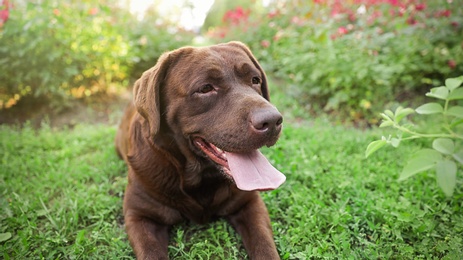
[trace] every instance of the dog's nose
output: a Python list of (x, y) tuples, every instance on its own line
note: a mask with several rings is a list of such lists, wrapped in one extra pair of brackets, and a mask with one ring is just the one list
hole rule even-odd
[(281, 114), (279, 113), (277, 109), (272, 107), (273, 108), (258, 109), (251, 112), (250, 119), (251, 125), (254, 131), (261, 133), (279, 133), (283, 119)]

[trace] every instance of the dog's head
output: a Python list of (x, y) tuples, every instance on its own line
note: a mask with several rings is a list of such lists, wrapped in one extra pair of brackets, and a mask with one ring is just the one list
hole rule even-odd
[[(265, 145), (270, 146), (277, 142), (282, 126), (282, 116), (274, 106), (270, 103), (266, 75), (250, 51), (244, 44), (237, 42), (197, 48), (186, 47), (162, 55), (155, 66), (149, 70), (136, 82), (134, 90), (134, 101), (138, 111), (146, 120), (149, 130), (149, 137), (152, 141), (159, 133), (170, 134), (183, 151), (186, 147), (198, 156), (206, 157), (232, 176), (239, 186), (245, 189), (269, 189), (278, 184), (269, 184), (268, 188), (255, 186), (244, 187), (237, 178), (247, 179), (248, 170), (243, 168), (255, 167), (258, 171), (272, 171), (257, 149)], [(276, 182), (281, 181), (281, 177), (270, 177), (263, 174), (263, 178), (277, 178)], [(242, 173), (230, 174), (241, 170)]]

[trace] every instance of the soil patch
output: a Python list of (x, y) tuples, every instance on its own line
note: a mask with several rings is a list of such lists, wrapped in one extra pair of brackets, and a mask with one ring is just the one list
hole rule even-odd
[(38, 128), (43, 124), (47, 124), (54, 128), (69, 127), (71, 128), (77, 124), (117, 124), (121, 117), (126, 106), (131, 99), (131, 91), (126, 91), (120, 94), (114, 94), (102, 95), (84, 100), (77, 100), (71, 101), (64, 107), (57, 109), (44, 102), (33, 98), (26, 98), (10, 109), (0, 110), (0, 124), (15, 125), (19, 125), (30, 124), (33, 128)]

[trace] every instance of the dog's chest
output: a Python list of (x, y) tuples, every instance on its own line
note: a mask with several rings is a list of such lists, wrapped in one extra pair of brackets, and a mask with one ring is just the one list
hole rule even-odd
[(213, 172), (202, 172), (203, 176), (202, 180), (199, 185), (193, 188), (186, 190), (187, 194), (199, 204), (203, 209), (203, 215), (213, 215), (219, 210), (221, 205), (228, 199), (231, 193), (229, 187), (230, 183), (222, 174), (218, 172), (214, 168)]

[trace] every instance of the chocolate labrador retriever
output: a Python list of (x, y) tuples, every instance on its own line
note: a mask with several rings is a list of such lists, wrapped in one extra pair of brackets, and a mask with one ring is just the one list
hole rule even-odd
[(282, 116), (270, 102), (266, 77), (262, 69), (247, 47), (238, 41), (206, 47), (184, 47), (162, 55), (155, 66), (144, 73), (134, 86), (134, 103), (128, 106), (116, 136), (117, 153), (128, 163), (128, 182), (124, 199), (124, 213), (126, 228), (130, 242), (138, 259), (168, 259), (168, 233), (169, 227), (186, 219), (199, 223), (203, 223), (218, 217), (224, 217), (230, 222), (241, 236), (250, 259), (280, 259), (273, 238), (268, 213), (258, 191), (275, 189), (285, 181), (285, 176), (275, 169), (257, 149), (263, 146), (273, 146), (279, 137), (282, 126)]

